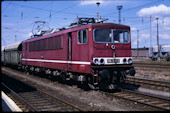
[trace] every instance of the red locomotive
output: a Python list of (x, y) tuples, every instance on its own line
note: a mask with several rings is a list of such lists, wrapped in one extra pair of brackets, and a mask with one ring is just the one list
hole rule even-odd
[(49, 74), (62, 77), (65, 80), (76, 80), (82, 83), (86, 83), (92, 88), (99, 88), (104, 87), (108, 88), (112, 86), (112, 84), (117, 84), (125, 81), (127, 73), (134, 77), (135, 73), (134, 68), (132, 64), (131, 45), (130, 32), (130, 27), (123, 25), (111, 23), (96, 23), (93, 18), (78, 18), (78, 23), (72, 23), (69, 28), (64, 28), (49, 34), (37, 36), (36, 38), (31, 38), (23, 42), (22, 55), (22, 69), (28, 69), (33, 71), (40, 72), (44, 71)]

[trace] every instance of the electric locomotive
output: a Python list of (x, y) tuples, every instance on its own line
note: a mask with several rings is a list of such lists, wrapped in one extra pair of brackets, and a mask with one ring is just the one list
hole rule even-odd
[(79, 82), (83, 84), (88, 84), (92, 89), (103, 88), (110, 88), (114, 84), (118, 84), (124, 82), (127, 74), (134, 76), (135, 72), (134, 68), (132, 64), (131, 46), (130, 31), (130, 27), (123, 25), (111, 23), (95, 22), (95, 18), (78, 18), (78, 20), (76, 23), (72, 23), (69, 27), (56, 30), (51, 32), (47, 34), (42, 34), (46, 32), (43, 32), (38, 35), (34, 35), (33, 37), (22, 42), (22, 69), (29, 70), (37, 72), (44, 72), (51, 75), (60, 77), (65, 81), (70, 80), (74, 80)]

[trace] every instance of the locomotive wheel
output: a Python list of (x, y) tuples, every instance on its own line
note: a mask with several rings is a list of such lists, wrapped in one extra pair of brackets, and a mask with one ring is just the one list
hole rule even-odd
[(121, 73), (120, 79), (120, 83), (125, 82), (126, 78), (126, 75), (124, 71), (119, 72)]
[(93, 90), (98, 89), (99, 89), (98, 86), (93, 85), (89, 83), (88, 84), (89, 88)]
[[(126, 75), (124, 71), (117, 71), (117, 75), (116, 73), (115, 77), (112, 77), (117, 79), (114, 79), (114, 82), (115, 84), (124, 83), (126, 79)], [(113, 80), (112, 81), (113, 83)]]
[(104, 84), (110, 83), (110, 77), (111, 79), (110, 75), (109, 70), (106, 69), (102, 70), (100, 77), (101, 75), (101, 82), (106, 83)]
[(93, 90), (96, 89), (98, 88), (93, 84), (93, 77), (92, 76), (88, 76), (87, 79), (87, 86), (91, 89)]

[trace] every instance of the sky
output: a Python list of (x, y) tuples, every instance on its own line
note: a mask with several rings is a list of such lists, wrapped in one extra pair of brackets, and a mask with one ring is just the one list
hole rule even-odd
[(106, 23), (119, 23), (118, 13), (117, 6), (124, 6), (121, 10), (121, 24), (131, 26), (131, 44), (132, 48), (137, 48), (137, 36), (139, 39), (139, 48), (154, 46), (158, 45), (157, 44), (157, 24), (158, 26), (159, 45), (170, 45), (170, 0), (82, 0), (60, 1), (62, 0), (56, 1), (32, 1), (26, 0), (24, 1), (1, 1), (1, 46), (3, 46), (28, 39), (31, 37), (32, 33), (36, 32), (34, 28), (35, 28), (35, 21), (45, 21), (44, 29), (59, 28), (66, 27), (75, 21), (77, 17), (92, 17), (97, 18), (97, 7), (96, 3), (100, 1), (99, 10), (99, 17), (107, 19)]

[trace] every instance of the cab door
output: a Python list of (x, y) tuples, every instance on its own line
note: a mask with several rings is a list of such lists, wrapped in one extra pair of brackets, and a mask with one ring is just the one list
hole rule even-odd
[(87, 73), (89, 72), (89, 68), (88, 66), (90, 65), (89, 52), (88, 34), (88, 30), (86, 29), (82, 29), (72, 32), (72, 37), (71, 39), (72, 43), (71, 41), (72, 47), (71, 51), (72, 55), (71, 57), (72, 63), (72, 71), (77, 72), (83, 73)]

